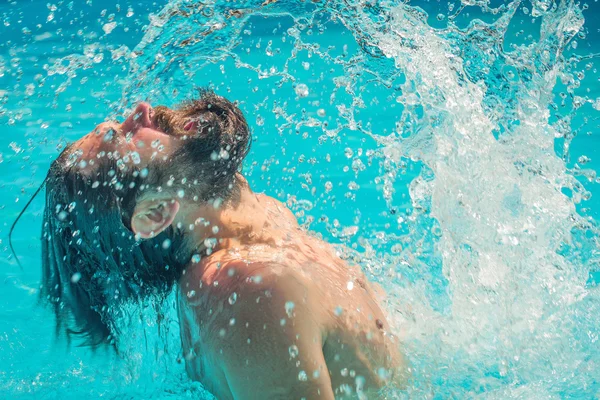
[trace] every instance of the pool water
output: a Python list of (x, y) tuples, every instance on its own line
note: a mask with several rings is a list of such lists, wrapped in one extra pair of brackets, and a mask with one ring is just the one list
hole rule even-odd
[[(195, 87), (209, 86), (219, 94), (238, 101), (253, 131), (253, 148), (243, 168), (252, 188), (285, 201), (305, 227), (339, 246), (340, 254), (360, 264), (370, 279), (383, 285), (389, 295), (385, 306), (404, 344), (412, 375), (408, 390), (395, 393), (396, 398), (591, 398), (600, 396), (598, 335), (600, 306), (597, 229), (600, 207), (595, 171), (600, 164), (598, 122), (600, 98), (597, 67), (600, 5), (538, 0), (524, 2), (474, 1), (427, 2), (359, 1), (302, 2), (218, 1), (29, 1), (0, 3), (0, 123), (4, 129), (0, 139), (0, 266), (0, 394), (4, 398), (212, 398), (199, 384), (188, 381), (181, 360), (177, 320), (172, 302), (129, 305), (121, 322), (125, 334), (116, 353), (106, 350), (91, 351), (55, 337), (52, 312), (38, 305), (42, 197), (35, 198), (16, 227), (13, 242), (22, 270), (9, 250), (8, 233), (13, 221), (44, 179), (47, 168), (67, 142), (77, 139), (107, 118), (121, 117), (140, 99), (169, 106), (193, 96)], [(157, 323), (157, 310), (166, 317)]]

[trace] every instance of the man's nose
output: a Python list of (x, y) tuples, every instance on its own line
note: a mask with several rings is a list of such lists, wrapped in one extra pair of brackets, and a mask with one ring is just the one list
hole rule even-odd
[(133, 113), (123, 122), (122, 126), (122, 130), (124, 133), (133, 132), (141, 127), (152, 127), (153, 125), (151, 118), (152, 114), (152, 108), (149, 103), (144, 102), (140, 102), (137, 106)]

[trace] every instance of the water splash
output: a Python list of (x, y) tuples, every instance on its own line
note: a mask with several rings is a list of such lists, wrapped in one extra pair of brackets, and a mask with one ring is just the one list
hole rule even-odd
[[(254, 129), (258, 148), (246, 171), (252, 184), (278, 196), (290, 206), (303, 225), (343, 244), (339, 254), (362, 265), (371, 279), (382, 283), (388, 294), (387, 305), (396, 333), (402, 337), (413, 376), (407, 391), (389, 394), (391, 398), (538, 398), (591, 397), (599, 393), (597, 335), (598, 295), (589, 274), (598, 262), (596, 222), (580, 214), (581, 203), (591, 197), (583, 182), (596, 180), (596, 171), (584, 168), (585, 158), (573, 165), (569, 155), (578, 130), (572, 128), (598, 100), (577, 90), (585, 77), (579, 65), (595, 56), (570, 54), (585, 31), (581, 7), (569, 0), (516, 1), (493, 8), (488, 1), (464, 1), (437, 20), (448, 22), (443, 29), (433, 29), (424, 10), (394, 1), (243, 1), (237, 2), (173, 0), (151, 19), (143, 39), (135, 48), (111, 43), (89, 43), (82, 53), (59, 56), (45, 67), (46, 77), (56, 97), (67, 91), (79, 74), (105, 62), (130, 66), (127, 78), (114, 84), (124, 95), (109, 104), (117, 115), (140, 99), (169, 104), (192, 95), (192, 85), (211, 84), (219, 93), (239, 100), (246, 115), (256, 115)], [(168, 302), (141, 307), (123, 309), (123, 329), (131, 333), (120, 345), (129, 360), (114, 369), (131, 385), (150, 385), (141, 392), (201, 390), (172, 377), (143, 380), (147, 372), (177, 370), (177, 315)], [(540, 26), (527, 40), (514, 42), (510, 33), (522, 13)], [(0, 61), (0, 76), (13, 65), (21, 68), (18, 57)], [(1, 106), (19, 94), (0, 91)], [(19, 110), (7, 114), (12, 125), (24, 117)], [(23, 99), (40, 94), (25, 84)], [(339, 204), (352, 212), (330, 216)], [(479, 12), (478, 19), (465, 18), (467, 10)], [(297, 189), (288, 187), (290, 179), (298, 179)], [(111, 36), (119, 28), (108, 24)]]
[[(427, 14), (416, 8), (390, 2), (332, 2), (306, 5), (290, 1), (264, 5), (248, 1), (232, 11), (227, 4), (205, 3), (192, 11), (188, 2), (172, 2), (159, 18), (137, 50), (151, 56), (169, 46), (169, 66), (138, 57), (132, 69), (147, 68), (132, 80), (131, 87), (186, 88), (187, 80), (208, 64), (233, 59), (237, 68), (253, 70), (261, 79), (278, 78), (277, 88), (290, 84), (305, 97), (315, 90), (297, 79), (291, 64), (302, 50), (328, 65), (341, 67), (344, 75), (334, 78), (331, 93), (324, 89), (316, 96), (330, 101), (338, 110), (337, 129), (317, 123), (324, 135), (322, 141), (333, 140), (345, 131), (358, 131), (379, 143), (370, 154), (381, 161), (378, 181), (388, 208), (393, 209), (397, 203), (395, 182), (407, 165), (420, 165), (421, 172), (410, 182), (410, 206), (399, 226), (401, 232), (360, 236), (365, 251), (354, 256), (377, 281), (385, 275), (394, 278), (385, 285), (395, 325), (404, 338), (407, 355), (412, 364), (413, 381), (405, 395), (422, 397), (482, 395), (487, 398), (564, 396), (584, 386), (590, 395), (598, 391), (598, 383), (591, 374), (600, 357), (586, 331), (593, 332), (597, 295), (588, 285), (589, 263), (578, 249), (595, 247), (593, 224), (578, 214), (576, 204), (590, 195), (567, 166), (571, 118), (586, 99), (580, 98), (569, 115), (558, 118), (552, 113), (556, 80), (567, 82), (571, 95), (576, 88), (571, 61), (563, 54), (584, 23), (580, 8), (572, 2), (532, 2), (532, 16), (542, 18), (539, 39), (505, 49), (508, 28), (522, 4), (519, 0), (492, 10), (487, 2), (466, 2), (449, 20), (455, 20), (465, 7), (476, 4), (496, 19), (489, 24), (475, 19), (463, 30), (451, 22), (446, 29), (436, 30), (427, 25)], [(280, 18), (293, 17), (293, 26), (286, 31), (295, 46), (282, 66), (265, 67), (244, 61), (237, 48), (243, 40), (241, 33), (251, 16)], [(396, 130), (384, 133), (361, 121), (356, 112), (377, 105), (367, 105), (364, 80), (369, 80), (376, 90), (400, 103), (393, 115)], [(341, 22), (360, 46), (350, 55), (323, 48), (305, 32), (332, 29), (327, 18)], [(395, 251), (378, 260), (373, 249), (377, 240), (394, 242)], [(305, 126), (304, 119), (293, 116), (287, 119), (292, 125)], [(564, 138), (562, 155), (555, 149), (557, 138)], [(329, 232), (337, 238), (344, 237), (335, 226)], [(157, 99), (165, 93), (152, 92)]]

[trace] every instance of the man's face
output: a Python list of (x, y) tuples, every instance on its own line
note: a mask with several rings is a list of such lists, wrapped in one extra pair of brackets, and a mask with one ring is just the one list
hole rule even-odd
[(94, 171), (97, 165), (102, 164), (105, 159), (113, 159), (133, 166), (138, 169), (146, 168), (152, 161), (165, 160), (181, 146), (181, 140), (188, 132), (192, 132), (197, 126), (196, 121), (183, 119), (176, 122), (179, 126), (165, 126), (165, 123), (160, 123), (162, 115), (171, 114), (175, 112), (160, 106), (156, 111), (147, 103), (140, 103), (129, 117), (121, 124), (117, 122), (106, 122), (99, 125), (91, 132), (74, 143), (70, 153), (76, 155), (76, 161), (81, 171), (85, 174)]

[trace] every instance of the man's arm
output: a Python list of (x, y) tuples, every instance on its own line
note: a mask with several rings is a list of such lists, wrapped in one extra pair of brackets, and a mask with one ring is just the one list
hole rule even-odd
[(266, 268), (259, 279), (249, 279), (234, 286), (238, 300), (231, 306), (232, 312), (231, 316), (226, 322), (220, 318), (214, 321), (222, 326), (214, 326), (213, 332), (218, 333), (212, 338), (213, 350), (221, 356), (223, 370), (232, 393), (235, 399), (321, 399), (334, 400), (329, 373), (322, 351), (323, 343), (318, 314), (319, 310), (314, 307), (319, 299), (309, 298), (307, 290), (301, 279), (289, 273), (278, 275), (268, 272), (271, 268)]

